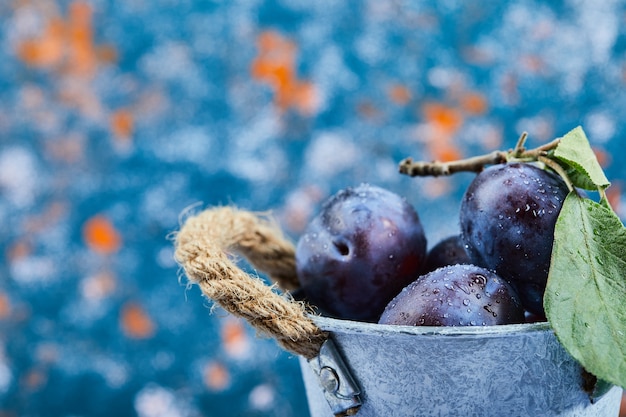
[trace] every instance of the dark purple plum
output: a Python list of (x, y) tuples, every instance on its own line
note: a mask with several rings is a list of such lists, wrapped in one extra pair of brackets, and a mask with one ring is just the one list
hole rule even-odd
[(482, 326), (523, 323), (525, 319), (524, 310), (515, 290), (509, 283), (491, 271), (474, 265), (458, 264), (440, 268), (420, 277), (401, 291), (388, 305), (379, 319), (380, 324), (408, 325), (413, 326)]
[(460, 222), (463, 238), (473, 263), (495, 271), (499, 275), (516, 286), (527, 309), (533, 313), (543, 315), (542, 297), (546, 284), (550, 263), (555, 224), (568, 190), (563, 180), (555, 174), (530, 163), (511, 163), (490, 166), (477, 175), (466, 191), (462, 200), (460, 214)]
[(417, 212), (405, 199), (392, 192), (373, 185), (363, 184), (355, 188), (347, 188), (340, 191), (323, 204), (321, 211), (309, 224), (297, 243), (296, 252), (296, 261), (298, 277), (306, 299), (326, 315), (338, 318), (372, 322), (376, 321), (389, 301), (403, 288), (417, 278), (425, 260), (426, 254), (426, 238)]
[(465, 243), (460, 235), (452, 235), (440, 241), (428, 251), (424, 273), (432, 271), (440, 267), (457, 264), (468, 264), (472, 262), (466, 250)]
[(542, 317), (545, 321), (545, 313), (543, 307), (543, 297), (546, 286), (545, 284), (539, 284), (531, 282), (525, 283), (517, 282), (515, 286), (522, 302), (527, 311), (531, 313), (537, 322), (537, 318)]

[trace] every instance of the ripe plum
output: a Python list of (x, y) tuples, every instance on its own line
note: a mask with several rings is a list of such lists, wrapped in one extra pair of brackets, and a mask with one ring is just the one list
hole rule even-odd
[(390, 302), (379, 319), (380, 324), (412, 325), (417, 326), (473, 326), (521, 323), (525, 321), (524, 310), (514, 288), (507, 282), (491, 271), (474, 265), (458, 264), (443, 267), (422, 276), (405, 288)]
[(296, 252), (296, 261), (298, 277), (306, 299), (324, 314), (339, 318), (375, 322), (389, 301), (403, 288), (417, 278), (425, 260), (426, 254), (426, 238), (417, 212), (407, 201), (396, 194), (376, 186), (363, 184), (355, 188), (347, 188), (340, 191), (323, 204), (321, 211), (309, 224), (297, 243)]
[(526, 308), (534, 314), (544, 315), (541, 298), (546, 285), (550, 262), (555, 224), (568, 190), (566, 184), (556, 175), (535, 165), (528, 163), (510, 163), (488, 167), (478, 174), (469, 186), (462, 199), (460, 214), (460, 222), (463, 238), (473, 263), (495, 271), (499, 275), (515, 285)]
[(429, 272), (443, 266), (458, 264), (467, 264), (472, 262), (466, 250), (465, 243), (460, 235), (452, 235), (440, 241), (428, 251), (427, 256), (426, 264), (424, 272)]

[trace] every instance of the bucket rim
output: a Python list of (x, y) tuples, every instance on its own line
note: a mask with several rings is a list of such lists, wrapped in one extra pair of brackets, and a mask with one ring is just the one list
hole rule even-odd
[(321, 330), (332, 333), (355, 334), (365, 334), (375, 336), (408, 335), (428, 337), (505, 337), (509, 336), (513, 337), (523, 334), (542, 332), (553, 332), (549, 321), (541, 322), (484, 326), (417, 326), (382, 324), (339, 319), (315, 315), (309, 316)]

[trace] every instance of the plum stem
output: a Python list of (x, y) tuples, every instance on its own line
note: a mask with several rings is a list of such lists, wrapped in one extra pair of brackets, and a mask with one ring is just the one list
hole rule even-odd
[(524, 146), (527, 138), (528, 136), (527, 132), (523, 132), (520, 136), (517, 142), (513, 152), (513, 156), (516, 158), (522, 157), (521, 156), (525, 150)]
[(400, 164), (399, 169), (400, 173), (412, 176), (432, 176), (449, 175), (458, 172), (480, 172), (487, 165), (503, 163), (507, 161), (507, 152), (495, 151), (489, 154), (454, 161), (444, 162), (437, 161), (427, 162), (414, 162), (410, 157), (403, 160)]
[(532, 149), (527, 150), (524, 146), (528, 134), (524, 131), (518, 140), (514, 149), (506, 151), (497, 150), (483, 155), (451, 161), (442, 162), (440, 161), (415, 161), (410, 157), (406, 158), (399, 163), (399, 172), (412, 177), (419, 176), (439, 176), (450, 175), (457, 172), (481, 172), (488, 165), (492, 165), (516, 161), (530, 162), (539, 161), (540, 157), (544, 158), (548, 158), (549, 152), (555, 149), (559, 143), (561, 139), (556, 139), (548, 143)]
[(545, 156), (541, 155), (538, 157), (538, 161), (543, 163), (551, 169), (555, 171), (563, 180), (567, 186), (570, 192), (574, 190), (573, 184), (567, 173), (563, 167), (553, 160)]

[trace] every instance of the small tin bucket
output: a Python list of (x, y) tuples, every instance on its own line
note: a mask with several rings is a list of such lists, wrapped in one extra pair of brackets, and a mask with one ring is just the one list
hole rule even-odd
[[(585, 391), (585, 373), (579, 364), (568, 354), (557, 340), (548, 323), (542, 323), (480, 327), (417, 327), (385, 325), (312, 317), (316, 324), (323, 330), (328, 332), (359, 390), (358, 394), (362, 403), (356, 415), (360, 417), (384, 416), (423, 417), (443, 416), (450, 417), (554, 416), (565, 417), (618, 417), (622, 392), (620, 387), (609, 386), (595, 396)], [(312, 370), (310, 361), (300, 358), (301, 365), (311, 417), (328, 417), (334, 415), (326, 399), (318, 375)]]
[(271, 223), (251, 213), (227, 207), (221, 207), (204, 211), (187, 219), (176, 237), (176, 259), (183, 267), (190, 281), (198, 284), (203, 294), (234, 315), (244, 318), (261, 332), (275, 338), (279, 345), (299, 356), (312, 417), (355, 415), (359, 417), (456, 417), (618, 417), (623, 389), (602, 383), (589, 383), (589, 376), (559, 343), (548, 323), (525, 324), (482, 327), (419, 327), (386, 325), (340, 320), (308, 315), (306, 307), (290, 298), (275, 293), (271, 287), (237, 267), (228, 256), (233, 251), (246, 257), (258, 269), (264, 271), (286, 290), (297, 288), (293, 247)]

